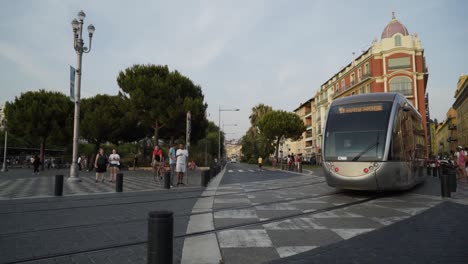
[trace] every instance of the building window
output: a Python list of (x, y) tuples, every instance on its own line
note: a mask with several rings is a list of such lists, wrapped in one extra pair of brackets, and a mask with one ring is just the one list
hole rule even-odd
[(335, 89), (337, 93), (339, 90), (339, 83), (337, 82), (335, 86)]
[(395, 46), (401, 46), (401, 36), (400, 35), (396, 35), (394, 39), (395, 41)]
[(362, 71), (361, 66), (358, 70), (358, 81), (361, 81), (362, 73)]
[(405, 96), (412, 96), (413, 94), (413, 90), (411, 82), (411, 80), (409, 77), (405, 77), (399, 76), (400, 77), (395, 77), (390, 80), (390, 92), (394, 92), (403, 94)]
[(352, 73), (350, 78), (352, 78), (350, 80), (352, 86), (354, 84), (355, 80), (355, 75), (356, 74)]
[(341, 89), (344, 90), (345, 88), (345, 79), (342, 79), (341, 82)]
[(407, 68), (411, 68), (411, 64), (410, 57), (404, 57), (400, 58), (392, 58), (388, 60), (388, 69), (390, 70), (403, 69)]
[(366, 93), (370, 93), (371, 92), (370, 87), (370, 86), (368, 83), (365, 87), (365, 91), (364, 92)]

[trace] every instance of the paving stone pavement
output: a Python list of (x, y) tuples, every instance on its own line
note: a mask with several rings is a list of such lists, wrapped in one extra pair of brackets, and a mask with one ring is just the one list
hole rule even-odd
[[(31, 170), (23, 169), (12, 169), (5, 173), (0, 173), (0, 199), (19, 198), (27, 197), (48, 196), (54, 195), (55, 175), (69, 175), (69, 170), (58, 170), (52, 169), (41, 172), (37, 175), (32, 175)], [(109, 181), (109, 174), (106, 174), (106, 181), (95, 183), (95, 172), (80, 171), (81, 182), (68, 182), (66, 176), (64, 180), (64, 195), (92, 193), (100, 193), (115, 192), (115, 184)], [(144, 170), (128, 171), (121, 171), (124, 175), (124, 183), (123, 187), (125, 192), (151, 190), (161, 190), (163, 187), (155, 182), (151, 171)], [(200, 186), (200, 171), (189, 171), (188, 186)]]
[[(217, 233), (219, 244), (225, 263), (261, 263), (298, 254), (341, 241), (385, 227), (423, 212), (441, 203), (442, 199), (435, 195), (420, 194), (412, 191), (399, 192), (386, 194), (383, 198), (331, 211), (319, 213), (313, 212), (325, 208), (363, 200), (374, 194), (362, 192), (345, 192), (332, 194), (336, 190), (323, 183), (323, 177), (307, 175), (292, 178), (223, 184), (218, 187), (217, 194), (223, 195), (214, 199), (214, 209), (220, 209), (235, 206), (252, 206), (244, 209), (231, 209), (214, 212), (214, 222), (216, 228), (223, 228), (269, 220), (294, 214), (311, 213), (302, 216), (271, 222), (250, 225), (246, 227), (232, 228)], [(430, 183), (421, 188), (427, 188), (436, 183), (435, 179), (430, 179)], [(262, 189), (272, 189), (272, 191), (248, 193)], [(330, 195), (312, 198), (309, 196), (330, 194)], [(265, 206), (260, 203), (271, 202)], [(246, 173), (249, 171), (241, 171), (236, 173)], [(293, 188), (283, 188), (289, 186), (296, 186)]]

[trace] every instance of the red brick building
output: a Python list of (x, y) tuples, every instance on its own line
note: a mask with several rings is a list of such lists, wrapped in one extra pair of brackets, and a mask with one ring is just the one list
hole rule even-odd
[(318, 95), (323, 92), (330, 97), (331, 100), (342, 97), (362, 93), (389, 92), (398, 92), (406, 96), (407, 98), (423, 117), (424, 125), (426, 129), (426, 105), (425, 98), (428, 73), (425, 62), (424, 53), (421, 42), (416, 33), (410, 34), (406, 27), (393, 15), (391, 21), (387, 24), (382, 33), (380, 40), (374, 40), (370, 48), (365, 51), (333, 76), (321, 86)]

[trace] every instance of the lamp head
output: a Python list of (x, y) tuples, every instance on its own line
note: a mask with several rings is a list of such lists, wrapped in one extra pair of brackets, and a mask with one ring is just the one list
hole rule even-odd
[(73, 19), (71, 23), (72, 27), (74, 31), (78, 30), (78, 29), (80, 25), (77, 19)]
[(77, 15), (79, 20), (82, 21), (83, 21), (86, 16), (86, 14), (82, 11), (84, 10), (80, 10)]
[(88, 27), (88, 31), (91, 38), (94, 33), (95, 31), (95, 28), (93, 24), (90, 24)]

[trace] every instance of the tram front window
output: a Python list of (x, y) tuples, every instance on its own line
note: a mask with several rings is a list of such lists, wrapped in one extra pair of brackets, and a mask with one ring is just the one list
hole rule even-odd
[(324, 153), (326, 161), (381, 161), (383, 157), (387, 131), (388, 124), (392, 102), (367, 102), (365, 103), (360, 103), (344, 105), (336, 105), (331, 108), (328, 115), (325, 136), (325, 149)]

